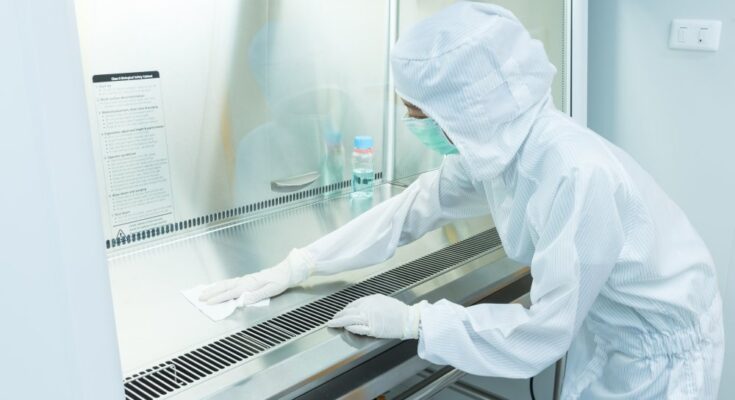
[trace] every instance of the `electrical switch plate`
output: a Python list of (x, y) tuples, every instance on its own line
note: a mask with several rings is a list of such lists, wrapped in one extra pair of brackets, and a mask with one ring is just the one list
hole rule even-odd
[(704, 51), (719, 51), (722, 22), (714, 20), (693, 20), (677, 19), (672, 22), (670, 36), (669, 47), (673, 49)]

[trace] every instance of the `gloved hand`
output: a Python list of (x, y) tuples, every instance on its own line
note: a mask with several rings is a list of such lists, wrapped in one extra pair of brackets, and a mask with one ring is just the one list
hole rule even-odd
[(202, 292), (199, 300), (211, 304), (217, 304), (228, 300), (242, 298), (244, 305), (251, 304), (277, 295), (307, 279), (313, 270), (314, 263), (309, 254), (299, 249), (293, 249), (289, 254), (286, 259), (275, 266), (255, 273), (236, 278), (216, 282)]
[(389, 339), (417, 339), (419, 336), (420, 310), (429, 303), (425, 301), (412, 306), (407, 305), (396, 299), (382, 295), (372, 295), (353, 301), (335, 315), (333, 319), (328, 322), (327, 327), (338, 328), (342, 327), (351, 332), (356, 334)]

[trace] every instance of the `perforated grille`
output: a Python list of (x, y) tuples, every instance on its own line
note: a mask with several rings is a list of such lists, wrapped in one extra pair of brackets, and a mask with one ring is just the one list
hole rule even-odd
[[(105, 247), (110, 249), (181, 231), (195, 227), (240, 216), (296, 201), (321, 195), (351, 187), (351, 181), (347, 180), (335, 183), (285, 195), (275, 198), (216, 212), (195, 218), (191, 218), (136, 232), (130, 233), (119, 232), (117, 236), (106, 240)], [(375, 182), (382, 180), (383, 173), (378, 171), (375, 175)]]
[(348, 303), (361, 297), (376, 294), (393, 295), (421, 283), (485, 253), (499, 248), (502, 244), (494, 228), (365, 280), (332, 294), (194, 350), (188, 352), (168, 361), (126, 378), (124, 382), (126, 398), (130, 400), (151, 400), (167, 396), (189, 385), (228, 368), (235, 366), (259, 354), (321, 327)]

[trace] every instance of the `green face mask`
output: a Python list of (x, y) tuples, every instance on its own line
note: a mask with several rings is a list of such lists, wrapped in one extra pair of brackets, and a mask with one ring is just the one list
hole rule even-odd
[(425, 145), (429, 148), (443, 155), (458, 154), (459, 152), (457, 148), (451, 143), (437, 123), (432, 118), (424, 118), (420, 119), (409, 117), (404, 117), (403, 119), (408, 129)]

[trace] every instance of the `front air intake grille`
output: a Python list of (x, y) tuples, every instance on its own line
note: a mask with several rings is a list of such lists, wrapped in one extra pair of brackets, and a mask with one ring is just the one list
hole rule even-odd
[[(140, 231), (129, 233), (119, 230), (116, 236), (108, 239), (105, 243), (106, 248), (110, 249), (151, 239), (155, 239), (167, 234), (171, 234), (188, 229), (243, 216), (281, 205), (329, 193), (351, 187), (351, 181), (347, 180), (292, 193), (274, 198), (215, 212), (195, 218), (191, 218)], [(376, 172), (374, 178), (376, 182), (382, 180), (383, 172)]]
[(355, 299), (374, 294), (393, 295), (421, 283), (487, 252), (498, 248), (502, 245), (497, 232), (494, 228), (413, 261), (367, 279), (349, 287), (244, 330), (235, 333), (126, 378), (124, 382), (126, 400), (151, 400), (165, 397), (187, 386), (247, 360), (259, 354), (321, 327), (346, 305)]

